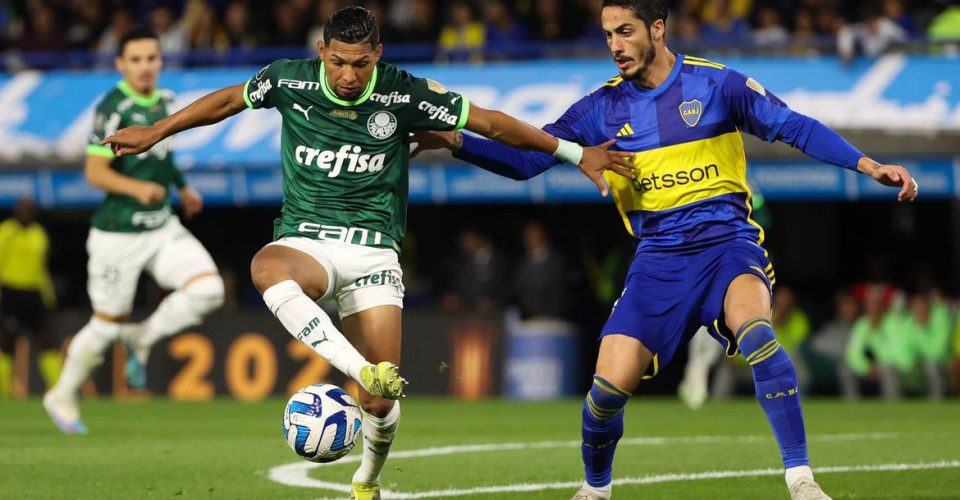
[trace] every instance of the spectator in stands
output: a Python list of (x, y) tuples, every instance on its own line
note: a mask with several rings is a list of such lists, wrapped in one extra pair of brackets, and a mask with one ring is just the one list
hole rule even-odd
[(797, 10), (794, 20), (794, 25), (792, 35), (791, 46), (793, 51), (800, 53), (808, 50), (816, 44), (817, 38), (816, 28), (813, 13), (808, 9), (803, 8)]
[(172, 9), (167, 5), (160, 4), (152, 9), (149, 16), (151, 29), (157, 34), (162, 53), (166, 56), (171, 55), (177, 55), (186, 52), (188, 47), (186, 33), (182, 23), (178, 21)]
[(331, 15), (342, 6), (340, 0), (320, 0), (316, 7), (314, 15), (314, 24), (309, 30), (306, 42), (307, 48), (312, 51), (316, 50), (317, 42), (322, 39), (324, 26)]
[(100, 2), (92, 1), (88, 2), (79, 2), (77, 10), (73, 19), (65, 33), (66, 42), (70, 49), (81, 50), (89, 50), (95, 48), (95, 41), (97, 37), (101, 32), (103, 28), (103, 10)]
[(505, 0), (491, 0), (484, 3), (484, 18), (486, 25), (486, 44), (488, 58), (500, 59), (509, 57), (527, 38), (526, 28), (516, 20)]
[[(408, 0), (409, 16), (398, 16), (405, 20), (397, 26), (399, 33), (399, 41), (411, 44), (432, 44), (437, 41), (439, 34), (437, 27), (437, 19), (435, 7), (431, 0)], [(401, 8), (394, 6), (394, 12), (399, 12)]]
[[(915, 359), (913, 344), (896, 329), (897, 318), (895, 313), (891, 313), (890, 295), (884, 285), (869, 285), (864, 288), (864, 315), (854, 324), (850, 340), (846, 349), (846, 364), (861, 381), (879, 382), (881, 394), (887, 400), (896, 400), (901, 397), (900, 386), (900, 373), (910, 371)], [(854, 399), (859, 397), (859, 381), (850, 395)]]
[(910, 36), (918, 32), (917, 28), (911, 16), (907, 13), (902, 0), (884, 0), (883, 5), (883, 15), (887, 18), (891, 20), (899, 26)]
[(750, 33), (750, 28), (745, 18), (737, 14), (731, 9), (730, 0), (709, 0), (705, 10), (710, 13), (703, 17), (702, 35), (706, 42), (715, 45), (735, 45), (749, 41)]
[(792, 288), (782, 284), (778, 284), (774, 291), (772, 308), (773, 308), (772, 322), (777, 333), (777, 339), (794, 361), (800, 383), (803, 387), (810, 381), (809, 370), (803, 358), (799, 353), (801, 345), (809, 337), (811, 328), (808, 315), (801, 308), (797, 302), (795, 294)]
[(59, 51), (65, 49), (67, 45), (61, 29), (57, 25), (57, 18), (53, 7), (45, 3), (38, 3), (30, 12), (28, 26), (18, 45), (23, 51)]
[(470, 60), (477, 61), (482, 59), (482, 50), (486, 42), (486, 30), (483, 24), (477, 20), (472, 6), (466, 0), (461, 0), (451, 3), (448, 13), (448, 21), (441, 29), (438, 43), (441, 51), (441, 59), (446, 60)]
[(943, 372), (950, 359), (951, 337), (951, 313), (946, 303), (934, 293), (927, 291), (912, 293), (908, 301), (908, 308), (897, 327), (916, 347), (919, 361), (922, 365), (928, 396), (932, 399), (941, 400), (946, 392)]
[(196, 50), (221, 50), (226, 48), (228, 44), (227, 37), (221, 25), (215, 8), (205, 2), (192, 2), (192, 6), (188, 8), (188, 42), (191, 49)]
[(489, 312), (497, 309), (502, 305), (505, 289), (503, 279), (508, 268), (507, 263), (488, 236), (472, 229), (468, 229), (461, 233), (459, 240), (461, 254), (452, 263), (448, 271), (440, 277), (441, 283), (437, 288), (446, 291), (441, 300), (441, 306), (445, 309), (457, 311), (462, 310), (477, 312)]
[(798, 306), (793, 289), (785, 285), (780, 285), (775, 288), (773, 300), (773, 322), (780, 343), (789, 353), (795, 353), (802, 342), (806, 340), (810, 333), (810, 324), (808, 315)]
[(677, 29), (676, 36), (672, 39), (677, 41), (678, 45), (682, 47), (691, 48), (687, 50), (695, 50), (694, 48), (699, 42), (701, 34), (701, 26), (698, 20), (695, 16), (686, 14), (680, 16), (675, 24)]
[(267, 44), (271, 46), (302, 46), (302, 42), (306, 39), (308, 29), (305, 24), (305, 19), (303, 15), (290, 0), (277, 2), (273, 10), (274, 17), (274, 28), (267, 33)]
[(572, 26), (571, 17), (564, 16), (564, 9), (559, 0), (535, 0), (534, 8), (528, 21), (529, 32), (532, 38), (543, 41), (564, 40), (571, 38), (580, 33), (579, 26)]
[(569, 269), (562, 255), (554, 250), (549, 236), (541, 222), (533, 221), (526, 224), (523, 231), (523, 243), (525, 254), (514, 275), (516, 295), (522, 319), (544, 318), (559, 319), (569, 315), (569, 285), (568, 281)]
[(786, 29), (781, 22), (779, 11), (773, 5), (764, 5), (757, 11), (758, 28), (753, 32), (753, 40), (755, 44), (761, 47), (779, 47), (786, 46), (789, 42), (789, 35)]
[(842, 60), (849, 63), (858, 52), (868, 57), (877, 57), (885, 53), (897, 44), (906, 42), (908, 38), (906, 31), (892, 20), (884, 16), (881, 10), (872, 4), (865, 8), (865, 14), (862, 22), (842, 27), (837, 34), (837, 49)]
[(109, 26), (102, 34), (98, 42), (96, 50), (99, 57), (99, 66), (112, 68), (114, 63), (114, 58), (117, 52), (118, 46), (117, 46), (119, 39), (132, 28), (134, 21), (132, 14), (128, 9), (122, 8), (110, 10), (110, 21)]
[(0, 224), (0, 398), (10, 394), (12, 379), (12, 362), (10, 357), (18, 334), (31, 335), (40, 353), (38, 360), (40, 372), (48, 388), (56, 382), (62, 367), (60, 356), (49, 328), (49, 314), (57, 302), (48, 268), (49, 239), (45, 230), (36, 220), (36, 206), (31, 199), (22, 199), (15, 206), (12, 217)]
[[(246, 3), (239, 1), (233, 1), (226, 8), (224, 14), (224, 34), (227, 45), (231, 48), (251, 49), (258, 45), (260, 38), (258, 31), (251, 24), (251, 16), (249, 8)], [(312, 50), (315, 48), (319, 35), (309, 46)], [(325, 2), (320, 3), (321, 7)]]
[(838, 386), (842, 395), (847, 399), (855, 399), (858, 393), (856, 376), (845, 363), (846, 348), (849, 343), (853, 328), (860, 315), (860, 306), (855, 296), (849, 290), (845, 289), (837, 292), (834, 298), (834, 318), (827, 323), (813, 336), (812, 347), (814, 353), (830, 361), (833, 366)]

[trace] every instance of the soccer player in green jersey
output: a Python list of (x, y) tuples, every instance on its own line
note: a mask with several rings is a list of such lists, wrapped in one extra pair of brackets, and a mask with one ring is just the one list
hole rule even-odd
[[(141, 388), (145, 383), (144, 366), (151, 346), (160, 339), (200, 323), (206, 315), (220, 307), (224, 297), (224, 287), (216, 265), (206, 250), (171, 211), (168, 190), (171, 185), (178, 189), (185, 217), (189, 219), (202, 210), (202, 197), (188, 185), (174, 165), (172, 152), (167, 141), (142, 154), (119, 157), (99, 142), (123, 126), (149, 125), (165, 117), (172, 100), (172, 93), (157, 88), (157, 79), (162, 65), (159, 42), (155, 34), (143, 28), (134, 28), (120, 40), (115, 65), (124, 78), (103, 97), (96, 109), (94, 129), (90, 137), (85, 164), (85, 175), (91, 185), (106, 192), (107, 196), (94, 215), (87, 242), (88, 262), (88, 291), (93, 311), (91, 319), (72, 340), (60, 378), (44, 398), (44, 407), (61, 431), (68, 433), (86, 433), (76, 402), (77, 392), (93, 369), (103, 361), (103, 353), (113, 341), (122, 340), (131, 348), (127, 368), (129, 385)], [(137, 325), (129, 322), (139, 276), (145, 271), (152, 275), (161, 287), (173, 290), (145, 322)]]
[[(509, 144), (549, 153), (578, 165), (604, 190), (602, 172), (612, 170), (631, 175), (623, 166), (631, 166), (625, 153), (606, 152), (606, 145), (589, 149), (564, 141), (499, 112), (486, 110), (431, 80), (419, 78), (379, 60), (382, 52), (376, 20), (368, 10), (354, 6), (341, 9), (328, 20), (318, 45), (319, 59), (279, 60), (260, 70), (244, 84), (228, 87), (204, 97), (154, 126), (127, 128), (103, 140), (119, 157), (140, 153), (179, 131), (220, 121), (247, 108), (276, 108), (283, 118), (281, 137), (283, 185), (282, 215), (275, 222), (274, 241), (262, 249), (252, 261), (252, 277), (266, 304), (288, 331), (362, 386), (364, 450), (362, 464), (352, 479), (354, 498), (379, 498), (379, 475), (397, 428), (400, 406), (392, 400), (402, 396), (404, 381), (398, 374), (401, 341), (402, 275), (397, 253), (405, 233), (410, 133), (415, 130), (454, 130), (464, 128)], [(336, 298), (344, 330), (360, 340), (365, 350), (363, 356), (344, 338), (315, 300)]]

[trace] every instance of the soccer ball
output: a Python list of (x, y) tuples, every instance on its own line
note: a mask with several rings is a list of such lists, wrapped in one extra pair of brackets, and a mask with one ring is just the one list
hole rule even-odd
[(307, 460), (315, 462), (332, 462), (348, 454), (354, 447), (361, 428), (361, 413), (355, 400), (345, 391), (339, 387), (329, 384), (316, 384), (307, 387), (292, 395), (286, 406), (283, 417), (283, 435), (288, 444), (298, 455)]

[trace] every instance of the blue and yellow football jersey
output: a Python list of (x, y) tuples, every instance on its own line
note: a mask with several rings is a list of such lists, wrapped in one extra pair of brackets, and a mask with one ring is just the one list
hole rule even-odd
[(676, 64), (666, 81), (654, 89), (647, 89), (616, 77), (575, 104), (554, 123), (543, 128), (552, 135), (586, 145), (596, 145), (616, 137), (616, 149), (635, 152), (637, 179), (633, 181), (608, 171), (605, 176), (628, 233), (640, 240), (638, 250), (687, 251), (701, 249), (719, 242), (739, 238), (762, 244), (764, 230), (751, 219), (751, 194), (746, 175), (746, 163), (741, 130), (772, 142), (792, 111), (778, 98), (764, 89), (758, 82), (722, 65), (692, 56), (678, 55)]

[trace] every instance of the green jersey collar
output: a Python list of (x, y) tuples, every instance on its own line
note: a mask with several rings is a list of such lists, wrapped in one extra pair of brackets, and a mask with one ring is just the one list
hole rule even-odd
[(136, 92), (127, 82), (122, 80), (117, 84), (117, 88), (125, 95), (133, 100), (138, 105), (146, 107), (152, 106), (158, 103), (160, 99), (160, 92), (155, 88), (150, 95), (143, 95)]
[(378, 78), (378, 66), (375, 66), (371, 79), (364, 91), (356, 100), (351, 101), (347, 101), (339, 98), (329, 87), (327, 79), (325, 75), (325, 66), (323, 61), (321, 61), (319, 72), (319, 78), (323, 92), (328, 99), (337, 104), (343, 106), (355, 106), (363, 103), (368, 100), (374, 89)]

